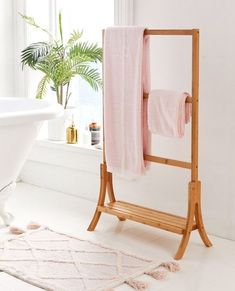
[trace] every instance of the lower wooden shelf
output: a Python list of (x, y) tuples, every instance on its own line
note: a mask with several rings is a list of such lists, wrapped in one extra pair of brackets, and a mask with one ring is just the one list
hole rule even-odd
[[(179, 234), (183, 234), (186, 228), (187, 219), (183, 217), (163, 212), (140, 206), (126, 202), (120, 201), (114, 201), (116, 202), (111, 202), (103, 206), (98, 206), (99, 211), (114, 215), (121, 218), (126, 219), (132, 220), (137, 222), (155, 227)], [(192, 230), (198, 229), (196, 224), (194, 221), (192, 228)]]

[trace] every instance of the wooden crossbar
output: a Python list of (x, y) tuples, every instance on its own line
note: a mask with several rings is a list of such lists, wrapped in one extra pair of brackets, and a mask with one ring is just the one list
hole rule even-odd
[(191, 35), (191, 36), (196, 32), (200, 30), (196, 29), (163, 29), (147, 29), (144, 31), (144, 35), (156, 35), (165, 36), (163, 35), (172, 36), (184, 36)]
[[(115, 197), (113, 186), (113, 174), (107, 171), (105, 152), (105, 148), (103, 151), (103, 162), (100, 168), (100, 191), (96, 209), (92, 220), (88, 228), (89, 231), (93, 231), (97, 224), (102, 213), (106, 213), (117, 216), (120, 221), (128, 219), (169, 231), (182, 235), (181, 242), (175, 255), (175, 259), (181, 259), (187, 247), (191, 231), (198, 230), (202, 240), (207, 247), (212, 246), (204, 227), (202, 218), (201, 203), (201, 183), (198, 179), (198, 102), (199, 72), (199, 29), (146, 29), (143, 35), (158, 36), (192, 36), (192, 88), (191, 97), (186, 97), (186, 102), (192, 103), (191, 139), (191, 162), (188, 162), (150, 155), (144, 154), (144, 160), (182, 168), (189, 169), (191, 173), (191, 180), (188, 184), (188, 209), (186, 217), (183, 217), (163, 212), (122, 201), (117, 201)], [(106, 193), (109, 198), (109, 203), (105, 203)], [(143, 98), (148, 98), (148, 94), (145, 92)], [(103, 31), (103, 42), (104, 36), (105, 31)]]
[(178, 160), (171, 159), (167, 158), (160, 157), (149, 155), (144, 155), (144, 160), (152, 162), (159, 163), (167, 165), (174, 166), (182, 168), (191, 169), (192, 167), (191, 163)]
[[(193, 101), (192, 102), (193, 98), (189, 96), (188, 96), (185, 101), (187, 103), (192, 103)], [(143, 96), (144, 100), (145, 99), (149, 98), (149, 93), (144, 93)]]

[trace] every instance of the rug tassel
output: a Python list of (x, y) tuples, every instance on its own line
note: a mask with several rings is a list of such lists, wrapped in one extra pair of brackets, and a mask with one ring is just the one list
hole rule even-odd
[(30, 230), (35, 230), (41, 227), (41, 225), (39, 223), (32, 221), (27, 225), (27, 229)]
[(171, 272), (175, 272), (180, 271), (180, 265), (176, 262), (164, 262), (166, 263), (161, 263), (163, 264), (159, 265), (165, 268)]
[(154, 271), (150, 271), (143, 273), (145, 274), (152, 277), (157, 280), (161, 280), (165, 279), (167, 275), (166, 271), (162, 270), (152, 270)]
[(148, 287), (148, 283), (138, 280), (132, 279), (128, 279), (130, 280), (127, 280), (124, 282), (134, 289), (139, 291), (146, 290)]
[(13, 226), (9, 228), (9, 232), (12, 234), (19, 235), (24, 233), (25, 231), (25, 230), (18, 227)]

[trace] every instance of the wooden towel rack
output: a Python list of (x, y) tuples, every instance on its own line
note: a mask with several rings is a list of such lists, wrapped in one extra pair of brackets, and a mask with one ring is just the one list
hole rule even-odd
[[(188, 185), (188, 209), (187, 216), (183, 217), (151, 209), (122, 201), (116, 200), (113, 187), (112, 174), (107, 171), (105, 157), (105, 149), (103, 152), (103, 162), (100, 168), (100, 191), (96, 209), (92, 220), (88, 228), (89, 231), (93, 231), (98, 223), (100, 216), (102, 212), (117, 216), (122, 221), (128, 219), (182, 235), (181, 241), (174, 258), (180, 260), (183, 256), (190, 237), (191, 231), (198, 230), (202, 240), (207, 247), (212, 246), (204, 227), (203, 223), (201, 205), (201, 183), (198, 179), (198, 99), (199, 77), (199, 29), (186, 29), (180, 30), (168, 29), (164, 30), (160, 29), (146, 29), (145, 35), (189, 36), (192, 38), (192, 97), (188, 97), (186, 101), (192, 103), (191, 139), (191, 161), (187, 162), (183, 161), (149, 155), (144, 155), (144, 159), (148, 161), (188, 169), (191, 171), (191, 180)], [(109, 203), (105, 203), (106, 193), (108, 193)], [(148, 94), (144, 94), (143, 98), (147, 98)]]

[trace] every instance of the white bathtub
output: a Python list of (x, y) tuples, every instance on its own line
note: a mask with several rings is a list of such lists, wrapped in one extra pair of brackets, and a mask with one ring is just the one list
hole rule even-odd
[(9, 225), (9, 224), (12, 219), (12, 215), (11, 215), (5, 211), (5, 203), (10, 194), (14, 191), (15, 186), (15, 182), (37, 135), (40, 127), (45, 120), (56, 118), (62, 114), (63, 110), (61, 106), (56, 104), (51, 104), (46, 101), (42, 100), (19, 98), (0, 98), (0, 217), (2, 220), (3, 224)]

